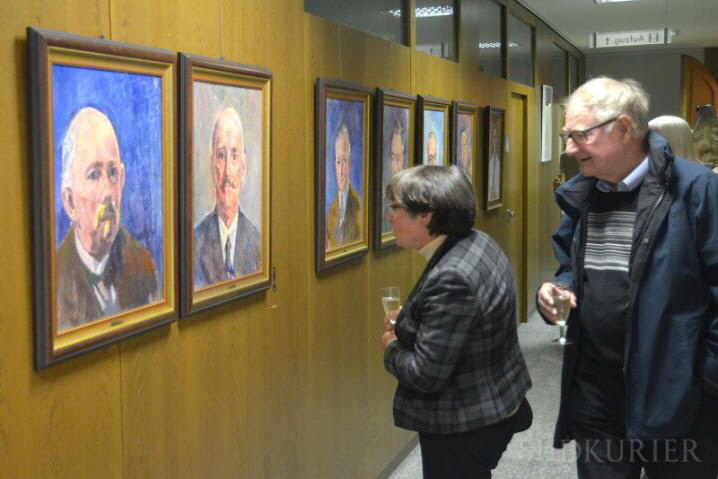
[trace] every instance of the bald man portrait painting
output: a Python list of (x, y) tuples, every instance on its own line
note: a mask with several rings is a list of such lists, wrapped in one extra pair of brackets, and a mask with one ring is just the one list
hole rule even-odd
[(258, 272), (262, 270), (261, 206), (261, 96), (257, 90), (194, 81), (195, 120), (194, 125), (194, 190), (193, 277), (195, 291), (226, 281), (232, 281)]
[(149, 252), (120, 224), (122, 199), (126, 172), (123, 164), (115, 131), (108, 117), (94, 107), (82, 108), (73, 118), (63, 141), (62, 204), (72, 224), (57, 254), (58, 281), (57, 312), (59, 329), (64, 329), (147, 304), (158, 296), (154, 262)]
[[(53, 86), (57, 92), (67, 92), (53, 97), (55, 172), (55, 293), (56, 332), (60, 334), (158, 302), (163, 299), (163, 189), (162, 178), (161, 99), (159, 82), (148, 76), (123, 76), (113, 72), (56, 66), (53, 71)], [(119, 91), (126, 91), (128, 86), (141, 86), (146, 95), (130, 99), (107, 93), (107, 85)]]

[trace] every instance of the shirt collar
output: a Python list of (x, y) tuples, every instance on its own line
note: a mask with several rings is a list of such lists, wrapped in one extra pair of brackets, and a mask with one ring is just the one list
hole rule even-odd
[(109, 257), (109, 253), (104, 256), (100, 261), (98, 261), (84, 249), (77, 235), (77, 231), (75, 229), (75, 241), (74, 241), (77, 252), (82, 262), (90, 272), (100, 277), (103, 273)]
[(224, 246), (226, 243), (228, 236), (230, 239), (230, 243), (233, 249), (236, 239), (236, 235), (238, 220), (238, 215), (239, 211), (237, 211), (229, 227), (226, 226), (218, 214), (218, 219), (220, 235), (222, 250), (224, 253)]
[(606, 193), (617, 192), (629, 192), (635, 190), (642, 182), (648, 172), (649, 166), (649, 159), (648, 154), (639, 165), (634, 168), (622, 181), (618, 183), (616, 187), (612, 187), (610, 183), (602, 180), (597, 181), (596, 186), (599, 190)]
[(439, 235), (421, 248), (419, 252), (428, 262), (436, 251), (441, 245), (447, 236), (443, 234)]

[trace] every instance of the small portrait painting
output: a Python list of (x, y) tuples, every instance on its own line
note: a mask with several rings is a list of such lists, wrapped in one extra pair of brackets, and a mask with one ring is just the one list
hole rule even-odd
[(365, 148), (365, 106), (362, 102), (328, 98), (326, 108), (325, 180), (326, 194), (324, 207), (326, 216), (325, 239), (325, 252), (330, 252), (361, 241), (364, 236), (364, 216), (363, 211), (365, 207), (364, 174)]
[(316, 85), (315, 114), (315, 265), (318, 274), (342, 264), (358, 259), (367, 254), (369, 247), (369, 199), (374, 197), (368, 194), (369, 182), (370, 134), (369, 129), (372, 105), (372, 90), (366, 87), (342, 81), (319, 78)]
[(193, 287), (195, 291), (226, 281), (231, 281), (262, 271), (263, 167), (263, 102), (262, 91), (258, 89), (194, 80), (193, 85), (193, 198)]
[(56, 64), (52, 66), (52, 110), (54, 169), (54, 242), (56, 250), (56, 333), (114, 316), (162, 300), (165, 269), (163, 223), (167, 220), (163, 215), (163, 145), (162, 84), (157, 76)]
[(423, 164), (444, 166), (448, 163), (445, 155), (446, 127), (446, 114), (444, 111), (425, 109), (423, 113), (424, 117), (422, 160)]
[(392, 233), (391, 225), (388, 220), (389, 202), (386, 196), (386, 187), (391, 177), (409, 166), (410, 143), (409, 136), (410, 107), (388, 106), (383, 107), (382, 130), (382, 183), (381, 187), (382, 209), (382, 221), (381, 234)]
[(504, 135), (504, 110), (496, 108), (487, 107), (486, 120), (486, 147), (485, 188), (485, 202), (487, 210), (501, 206), (502, 194), (503, 141)]
[(474, 141), (475, 115), (469, 114), (458, 113), (456, 117), (457, 121), (456, 140), (456, 164), (465, 172), (469, 179), (473, 182), (474, 174)]

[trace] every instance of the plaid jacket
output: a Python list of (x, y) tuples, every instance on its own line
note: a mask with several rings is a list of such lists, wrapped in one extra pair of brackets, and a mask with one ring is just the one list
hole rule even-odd
[(394, 400), (394, 418), (396, 426), (426, 433), (455, 433), (473, 430), (503, 420), (517, 408), (531, 384), (526, 365), (519, 346), (516, 325), (516, 304), (514, 280), (508, 260), (496, 243), (485, 233), (474, 230), (462, 237), (449, 236), (435, 253), (404, 305), (397, 319), (395, 330), (398, 340), (389, 344), (384, 355), (385, 368), (399, 380)]

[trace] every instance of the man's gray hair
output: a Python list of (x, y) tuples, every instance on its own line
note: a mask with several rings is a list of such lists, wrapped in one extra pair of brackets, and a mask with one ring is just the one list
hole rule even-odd
[[(241, 133), (244, 140), (244, 131), (242, 122), (239, 114), (234, 107), (223, 107), (217, 113), (213, 127), (212, 135), (210, 139), (211, 144), (209, 149), (214, 157), (214, 152), (216, 137), (220, 123), (226, 121), (234, 122)], [(243, 155), (246, 152), (242, 151)], [(243, 150), (244, 148), (244, 141), (243, 143)]]
[(339, 127), (336, 134), (334, 140), (336, 144), (340, 137), (346, 136), (346, 139), (348, 147), (348, 152), (351, 153), (351, 137), (350, 132), (348, 126), (346, 122), (342, 122)]
[(460, 168), (452, 166), (421, 165), (403, 170), (391, 178), (386, 188), (386, 194), (389, 201), (403, 208), (413, 217), (421, 213), (432, 212), (432, 218), (428, 226), (429, 232), (434, 235), (441, 234), (463, 234), (467, 232), (473, 227), (477, 211), (476, 195), (470, 182), (465, 174)]
[(116, 138), (118, 134), (114, 130), (114, 126), (107, 115), (94, 107), (86, 107), (81, 109), (73, 116), (67, 129), (63, 137), (61, 145), (61, 163), (62, 167), (61, 174), (61, 188), (63, 189), (72, 187), (72, 176), (70, 172), (76, 156), (77, 142), (81, 127), (88, 120), (88, 116), (98, 117), (108, 123), (112, 128)]
[[(648, 132), (648, 122), (649, 96), (638, 82), (632, 79), (617, 80), (606, 76), (602, 76), (589, 80), (582, 85), (567, 99), (566, 104), (568, 108), (583, 110), (594, 115), (597, 122), (602, 122), (624, 113), (631, 119), (634, 129), (634, 138), (644, 138)], [(612, 128), (613, 123), (606, 128)]]

